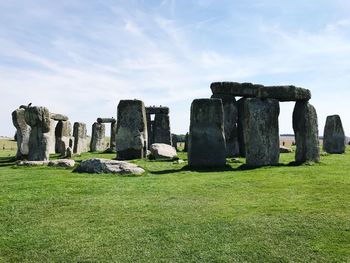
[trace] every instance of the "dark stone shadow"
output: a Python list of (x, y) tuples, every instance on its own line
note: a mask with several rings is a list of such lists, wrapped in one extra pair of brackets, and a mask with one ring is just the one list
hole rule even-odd
[(204, 173), (221, 172), (229, 171), (233, 171), (236, 170), (229, 165), (226, 165), (222, 167), (191, 167), (187, 165), (179, 169), (173, 169), (158, 171), (150, 171), (149, 169), (149, 173), (153, 174), (157, 174), (159, 175), (164, 174), (175, 173), (185, 171), (200, 172)]
[(303, 163), (298, 163), (294, 161), (286, 164), (279, 163), (281, 164), (266, 166), (252, 166), (245, 164), (243, 164), (236, 168), (233, 168), (234, 171), (238, 171), (253, 170), (263, 168), (267, 168), (284, 167), (294, 167), (299, 166), (305, 164)]
[(11, 166), (15, 165), (16, 160), (17, 161), (15, 157), (13, 156), (9, 156), (11, 157), (0, 157), (0, 167), (4, 167)]

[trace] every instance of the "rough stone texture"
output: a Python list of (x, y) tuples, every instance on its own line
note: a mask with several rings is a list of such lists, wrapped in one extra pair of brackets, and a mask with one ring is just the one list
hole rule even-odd
[(58, 122), (55, 129), (56, 147), (55, 148), (56, 153), (62, 154), (60, 155), (62, 156), (66, 156), (66, 151), (69, 146), (73, 146), (70, 143), (72, 139), (72, 130), (71, 123), (68, 121), (58, 121)]
[(151, 114), (147, 113), (146, 114), (147, 127), (148, 137), (148, 147), (154, 143), (153, 130), (153, 122), (151, 116)]
[(183, 151), (186, 152), (188, 152), (188, 145), (189, 137), (189, 133), (187, 132), (185, 136), (185, 140), (184, 147)]
[(239, 155), (238, 130), (237, 128), (238, 114), (237, 103), (235, 97), (231, 95), (214, 94), (212, 97), (213, 98), (221, 99), (223, 104), (224, 116), (224, 126), (226, 145), (226, 156), (227, 158), (240, 156)]
[(260, 97), (261, 98), (271, 98), (276, 99), (280, 101), (294, 101), (307, 100), (311, 99), (311, 94), (310, 90), (305, 89), (297, 87), (291, 85), (281, 86), (265, 86), (258, 84), (247, 83), (227, 82), (215, 82), (211, 84), (211, 89), (214, 94), (224, 94), (236, 96), (240, 96), (248, 98)]
[(55, 128), (58, 122), (51, 118), (50, 121), (50, 128), (51, 126), (49, 133), (48, 131), (49, 143), (49, 153), (51, 154), (55, 154), (56, 152), (56, 141), (55, 132)]
[(143, 102), (139, 100), (120, 100), (118, 107), (118, 112), (117, 125), (116, 140), (117, 158), (120, 159), (125, 160), (142, 158), (146, 157), (148, 140), (147, 127), (146, 114), (145, 107)]
[(170, 145), (172, 144), (171, 139), (170, 124), (169, 115), (167, 114), (156, 114), (155, 117), (153, 125), (154, 143), (162, 143)]
[(188, 141), (188, 162), (190, 167), (218, 167), (226, 165), (226, 147), (224, 131), (224, 122), (222, 101), (219, 99), (195, 99), (192, 103), (191, 108), (190, 131)]
[(328, 153), (333, 154), (341, 154), (345, 152), (345, 147), (346, 139), (341, 119), (339, 115), (333, 115), (327, 117), (325, 126), (324, 130), (323, 145), (323, 150)]
[(25, 111), (25, 120), (28, 125), (31, 126), (31, 130), (29, 142), (29, 146), (28, 161), (45, 161), (49, 159), (49, 134), (51, 122), (50, 119), (50, 114), (47, 108), (43, 107), (28, 107)]
[(154, 143), (156, 144), (152, 144), (150, 148), (151, 154), (152, 157), (156, 159), (173, 159), (177, 157), (177, 153), (175, 148), (167, 144), (159, 143)]
[(109, 123), (111, 124), (110, 135), (110, 142), (109, 147), (106, 151), (110, 153), (116, 152), (116, 120), (113, 118), (98, 118), (97, 121), (99, 123)]
[(103, 151), (106, 149), (105, 142), (105, 124), (100, 124), (102, 123), (95, 122), (92, 127), (92, 135), (90, 145), (90, 151), (92, 152)]
[(77, 167), (75, 171), (77, 172), (86, 173), (95, 173), (99, 174), (104, 173), (109, 173), (125, 175), (130, 175), (134, 174), (136, 175), (140, 175), (146, 171), (134, 164), (129, 163), (124, 161), (120, 161), (104, 159), (95, 158), (93, 159), (89, 159), (81, 162), (79, 166)]
[(250, 83), (227, 82), (226, 82), (216, 82), (212, 83), (210, 88), (211, 88), (213, 94), (226, 94), (235, 96), (250, 97), (256, 97), (258, 96), (259, 88), (264, 86)]
[(176, 150), (177, 151), (178, 150), (177, 143), (178, 143), (177, 136), (176, 134), (172, 134), (172, 145)]
[(73, 151), (71, 147), (67, 147), (66, 152), (66, 157), (68, 158), (72, 158), (73, 154)]
[(241, 99), (237, 101), (238, 115), (237, 125), (238, 133), (239, 152), (239, 154), (241, 157), (245, 157), (246, 156), (245, 151), (244, 131), (244, 103), (246, 100), (246, 98), (241, 98)]
[(56, 160), (52, 160), (48, 162), (48, 166), (59, 167), (74, 167), (75, 163), (75, 161), (74, 160), (66, 159), (60, 159)]
[(289, 86), (266, 86), (262, 88), (259, 89), (259, 92), (258, 97), (263, 98), (271, 98), (276, 99), (280, 101), (295, 101), (310, 100), (311, 98), (311, 94), (310, 90), (302, 88), (296, 87), (291, 85)]
[(17, 153), (16, 156), (17, 159), (25, 159), (29, 153), (29, 146), (28, 146), (31, 129), (29, 125), (25, 122), (25, 109), (16, 109), (16, 110), (12, 112), (12, 118), (13, 124), (16, 128)]
[(280, 153), (290, 153), (294, 151), (290, 148), (284, 146), (280, 146)]
[(296, 145), (296, 154), (295, 158), (297, 163), (312, 162), (319, 162), (320, 160), (319, 140), (317, 114), (315, 109), (312, 105), (305, 101), (297, 101), (293, 113), (293, 127), (295, 135)]
[(86, 124), (84, 123), (79, 122), (75, 122), (73, 126), (73, 134), (74, 140), (73, 153), (78, 154), (80, 154), (88, 151), (87, 144), (87, 133)]
[(43, 166), (48, 165), (49, 161), (21, 161), (16, 165), (21, 166)]
[(67, 121), (69, 118), (67, 116), (60, 114), (55, 113), (51, 113), (50, 116), (50, 118), (56, 121)]
[(169, 109), (170, 108), (166, 107), (158, 106), (160, 107), (154, 106), (150, 107), (146, 107), (146, 114), (169, 114)]
[(279, 161), (279, 129), (278, 125), (279, 107), (279, 100), (271, 99), (249, 98), (244, 103), (244, 135), (246, 159), (247, 166), (260, 166), (277, 165)]

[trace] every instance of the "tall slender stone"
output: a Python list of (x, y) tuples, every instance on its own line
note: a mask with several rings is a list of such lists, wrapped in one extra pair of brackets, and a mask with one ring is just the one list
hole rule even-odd
[(242, 98), (237, 101), (238, 115), (237, 125), (238, 133), (239, 152), (239, 154), (241, 157), (245, 157), (246, 155), (245, 150), (244, 131), (244, 103), (246, 100), (246, 98)]
[(47, 108), (43, 107), (30, 107), (32, 106), (26, 108), (25, 113), (25, 120), (27, 124), (31, 127), (31, 131), (29, 141), (29, 148), (28, 161), (45, 161), (49, 160), (49, 132), (51, 128), (50, 114)]
[(279, 156), (280, 152), (279, 147), (279, 135), (278, 118), (280, 110), (278, 100), (272, 99), (249, 98), (244, 103), (244, 135), (246, 159), (247, 166), (260, 166), (277, 165), (279, 162)]
[(231, 95), (215, 94), (211, 96), (214, 98), (221, 99), (223, 104), (224, 116), (224, 126), (226, 145), (226, 157), (237, 157), (239, 154), (238, 131), (237, 126), (238, 114), (237, 103), (235, 97)]
[(328, 153), (335, 154), (341, 154), (345, 152), (345, 145), (346, 139), (341, 119), (339, 115), (333, 115), (327, 117), (325, 126), (324, 130), (323, 145), (323, 150)]
[(17, 132), (16, 131), (17, 151), (16, 158), (19, 159), (24, 159), (28, 156), (29, 152), (29, 147), (28, 145), (30, 136), (31, 128), (25, 121), (25, 109), (21, 108), (22, 109), (16, 109), (16, 110), (12, 112), (12, 118), (13, 124), (16, 128)]
[(297, 101), (293, 113), (293, 127), (295, 135), (296, 143), (296, 154), (295, 158), (297, 163), (312, 162), (319, 162), (320, 160), (319, 139), (317, 114), (315, 108), (307, 101)]
[(118, 112), (117, 125), (116, 140), (117, 158), (126, 160), (131, 159), (135, 159), (142, 158), (146, 157), (147, 151), (147, 146), (148, 138), (147, 127), (146, 112), (145, 107), (143, 102), (139, 100), (121, 100), (118, 105)]
[(192, 102), (191, 109), (190, 130), (189, 134), (188, 151), (188, 162), (190, 167), (217, 167), (224, 166), (226, 162), (226, 145), (224, 131), (224, 122), (222, 101), (219, 99), (196, 99)]
[(73, 132), (74, 142), (73, 153), (78, 154), (80, 154), (88, 151), (87, 146), (87, 133), (86, 124), (84, 123), (79, 122), (75, 122), (73, 126)]
[(102, 151), (106, 150), (105, 141), (105, 124), (101, 123), (95, 122), (92, 127), (92, 135), (90, 145), (90, 150), (91, 152)]
[(72, 139), (72, 134), (71, 129), (72, 131), (71, 123), (68, 121), (63, 121), (59, 120), (57, 124), (55, 129), (56, 145), (56, 153), (58, 153), (64, 156), (66, 155), (66, 151), (69, 146), (70, 146), (70, 142)]
[(177, 145), (178, 141), (177, 136), (176, 134), (172, 134), (172, 146), (177, 150), (178, 150), (178, 146)]
[(159, 114), (155, 114), (155, 117), (153, 127), (154, 139), (154, 143), (162, 143), (170, 145), (172, 144), (171, 141), (170, 122), (168, 114), (164, 114), (160, 113)]

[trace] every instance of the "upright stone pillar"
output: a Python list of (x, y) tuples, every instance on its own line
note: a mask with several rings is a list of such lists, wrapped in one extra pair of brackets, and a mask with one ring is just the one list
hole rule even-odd
[(146, 118), (147, 124), (148, 140), (148, 149), (154, 142), (153, 131), (152, 126), (153, 128), (153, 122), (151, 116), (151, 115), (148, 111), (147, 113), (147, 108), (146, 111)]
[(68, 121), (58, 121), (55, 131), (56, 143), (56, 153), (58, 153), (62, 155), (62, 156), (66, 156), (66, 154), (67, 148), (72, 146), (71, 144), (70, 146), (70, 141), (72, 141), (72, 137), (71, 130), (72, 130), (71, 123)]
[(280, 110), (278, 100), (271, 99), (249, 98), (244, 103), (244, 135), (246, 159), (247, 166), (260, 166), (277, 165), (279, 162), (279, 133), (278, 118)]
[(183, 150), (184, 152), (188, 152), (188, 147), (189, 137), (189, 133), (187, 132), (185, 136), (184, 149)]
[(92, 127), (92, 135), (90, 145), (90, 151), (93, 152), (100, 151), (104, 151), (105, 149), (105, 124), (101, 123), (95, 122)]
[(154, 143), (162, 143), (170, 145), (172, 144), (171, 141), (170, 122), (168, 114), (158, 113), (159, 114), (155, 114), (155, 117), (153, 125)]
[(145, 107), (143, 102), (139, 100), (120, 100), (118, 107), (118, 112), (117, 125), (116, 140), (117, 158), (126, 160), (133, 159), (137, 159), (146, 157), (147, 151), (147, 146), (148, 138), (147, 127), (146, 112)]
[(324, 130), (323, 145), (323, 150), (328, 153), (333, 154), (341, 154), (345, 152), (345, 147), (346, 139), (341, 119), (339, 115), (333, 115), (327, 117), (325, 126)]
[(110, 138), (110, 148), (112, 152), (116, 152), (116, 127), (117, 129), (116, 121), (112, 122), (111, 123), (111, 129), (110, 133), (111, 131)]
[(178, 146), (177, 145), (178, 141), (177, 136), (176, 134), (172, 134), (172, 145), (178, 152)]
[(73, 149), (73, 153), (78, 154), (80, 154), (84, 152), (87, 152), (87, 133), (86, 124), (84, 123), (79, 122), (75, 122), (73, 128), (74, 145)]
[(188, 162), (190, 167), (218, 167), (226, 165), (226, 145), (224, 131), (224, 122), (222, 101), (219, 99), (196, 99), (192, 102), (191, 109), (190, 129), (188, 143)]
[(24, 159), (27, 158), (29, 151), (29, 146), (28, 146), (30, 135), (31, 130), (30, 126), (26, 123), (25, 118), (25, 109), (21, 108), (12, 112), (12, 118), (13, 124), (17, 130), (16, 135), (17, 147), (17, 151), (16, 158), (20, 160), (20, 159)]
[(54, 154), (57, 153), (56, 150), (56, 137), (55, 133), (56, 127), (58, 122), (51, 118), (50, 121), (50, 130), (48, 134), (49, 142), (49, 152), (50, 154)]
[(246, 98), (242, 98), (237, 101), (238, 112), (238, 119), (237, 123), (238, 135), (239, 151), (239, 155), (242, 157), (245, 157), (246, 155), (245, 150), (244, 131), (244, 114), (245, 116), (244, 109), (244, 103), (246, 100)]
[(238, 132), (237, 128), (238, 112), (236, 100), (234, 96), (230, 95), (219, 94), (215, 94), (210, 97), (214, 98), (221, 99), (223, 104), (224, 116), (224, 126), (226, 145), (226, 157), (237, 157), (239, 154)]
[(50, 120), (50, 114), (47, 108), (43, 107), (27, 107), (25, 111), (25, 120), (27, 124), (31, 127), (31, 131), (29, 141), (29, 148), (28, 161), (45, 161), (49, 160), (49, 134), (51, 121)]
[(312, 162), (319, 162), (320, 160), (319, 139), (317, 114), (315, 108), (307, 101), (297, 101), (293, 113), (293, 127), (295, 135), (296, 143), (296, 153), (295, 158), (297, 163)]

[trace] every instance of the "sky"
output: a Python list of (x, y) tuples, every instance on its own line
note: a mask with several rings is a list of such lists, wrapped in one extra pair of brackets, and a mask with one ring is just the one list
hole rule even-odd
[[(346, 0), (165, 0), (64, 0), (58, 1), (36, 0), (0, 0), (0, 136), (13, 136), (15, 129), (12, 124), (11, 114), (19, 105), (31, 102), (35, 105), (45, 106), (52, 112), (68, 115), (72, 123), (78, 121), (87, 123), (89, 132), (97, 117), (115, 117), (119, 99), (142, 99), (146, 105), (161, 105), (170, 107), (171, 128), (173, 133), (187, 133), (189, 126), (191, 101), (196, 98), (211, 97), (210, 82), (222, 81), (251, 82), (267, 85), (293, 85), (310, 89), (312, 93), (311, 101), (318, 113), (320, 134), (321, 136), (327, 115), (340, 114), (345, 132), (350, 135), (349, 103), (350, 99), (350, 1)], [(280, 103), (280, 133), (293, 133), (292, 124), (293, 103)]]

